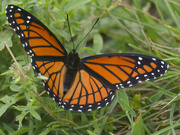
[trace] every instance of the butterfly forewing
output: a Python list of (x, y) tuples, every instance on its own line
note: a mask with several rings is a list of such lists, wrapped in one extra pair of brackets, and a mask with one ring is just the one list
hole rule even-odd
[(165, 73), (168, 67), (168, 64), (164, 61), (160, 59), (145, 55), (137, 54), (131, 54), (125, 53), (127, 54), (110, 54), (93, 56), (82, 59), (82, 60), (84, 64), (84, 69), (90, 74), (96, 78), (105, 86), (111, 89), (112, 90), (129, 87), (139, 82), (147, 80), (154, 79), (160, 76)]
[(33, 57), (34, 55), (35, 57), (42, 56), (63, 56), (67, 55), (67, 54), (64, 48), (57, 38), (54, 35), (47, 27), (36, 18), (32, 15), (24, 10), (18, 7), (13, 5), (9, 5), (6, 9), (6, 13), (7, 19), (11, 26), (16, 32), (20, 39), (26, 51), (29, 55)]

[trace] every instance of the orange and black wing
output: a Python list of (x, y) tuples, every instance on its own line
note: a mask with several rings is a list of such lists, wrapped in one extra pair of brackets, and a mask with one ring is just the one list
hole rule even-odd
[(26, 11), (16, 6), (12, 5), (8, 5), (6, 9), (6, 13), (7, 19), (11, 26), (17, 34), (24, 48), (28, 55), (30, 55), (32, 64), (33, 67), (38, 74), (48, 77), (48, 80), (44, 80), (44, 83), (45, 89), (48, 93), (54, 100), (54, 95), (56, 95), (60, 98), (59, 101), (61, 101), (63, 91), (62, 87), (63, 83), (62, 82), (65, 70), (65, 66), (64, 63), (66, 62), (67, 54), (66, 50), (60, 42), (52, 32), (41, 22), (35, 17)]
[(85, 58), (81, 60), (84, 64), (84, 65), (83, 69), (98, 80), (106, 87), (112, 90), (118, 89), (121, 88), (126, 88), (132, 86), (137, 83), (143, 81), (147, 80), (154, 79), (157, 77), (159, 77), (165, 73), (168, 67), (168, 64), (164, 61), (158, 58), (153, 57), (139, 54), (118, 53), (116, 54), (108, 54), (92, 56)]
[[(14, 30), (17, 34), (24, 48), (28, 55), (30, 55), (33, 68), (39, 73), (45, 75), (44, 70), (47, 70), (48, 65), (47, 67), (46, 65), (50, 64), (50, 62), (64, 61), (67, 55), (67, 53), (63, 46), (52, 32), (41, 22), (35, 17), (26, 11), (16, 6), (12, 5), (8, 5), (6, 9), (6, 13), (7, 19), (10, 25)], [(49, 77), (48, 73), (46, 71), (46, 76)]]

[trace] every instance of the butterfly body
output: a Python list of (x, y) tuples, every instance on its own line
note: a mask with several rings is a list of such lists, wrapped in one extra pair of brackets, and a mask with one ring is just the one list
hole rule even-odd
[(62, 107), (66, 110), (80, 111), (81, 112), (91, 111), (105, 106), (113, 99), (116, 89), (125, 88), (130, 87), (142, 81), (154, 79), (163, 75), (166, 71), (169, 65), (164, 61), (158, 58), (141, 54), (123, 53), (106, 54), (91, 56), (84, 58), (80, 59), (78, 54), (76, 50), (72, 50), (68, 55), (64, 47), (52, 32), (41, 22), (35, 17), (23, 9), (13, 5), (8, 5), (6, 9), (6, 13), (7, 19), (11, 26), (19, 37), (22, 44), (24, 48), (28, 55), (30, 55), (33, 68), (38, 74), (46, 76), (48, 79), (43, 81), (43, 84), (48, 94)]
[(64, 81), (64, 91), (66, 91), (66, 92), (70, 89), (72, 84), (73, 84), (75, 77), (77, 73), (80, 69), (81, 64), (80, 63), (80, 59), (78, 53), (74, 50), (72, 51), (71, 51), (67, 57), (66, 61), (64, 62), (66, 66), (66, 72), (64, 78), (65, 78)]

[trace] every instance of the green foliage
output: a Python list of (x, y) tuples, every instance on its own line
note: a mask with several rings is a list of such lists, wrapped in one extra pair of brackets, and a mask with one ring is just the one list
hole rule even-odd
[(103, 45), (103, 40), (101, 35), (99, 34), (95, 34), (93, 38), (93, 50), (98, 53), (100, 53), (101, 49), (102, 51)]
[[(179, 81), (180, 71), (180, 57), (179, 52), (180, 38), (180, 4), (178, 0), (150, 0), (132, 0), (117, 1), (105, 0), (50, 0), (46, 1), (40, 0), (3, 0), (0, 4), (0, 91), (0, 134), (8, 134), (12, 135), (31, 134), (37, 135), (56, 134), (72, 135), (119, 134), (133, 135), (140, 134), (151, 134), (155, 135), (164, 134), (168, 135), (173, 134), (179, 134), (180, 119), (179, 110), (180, 101), (179, 100), (179, 93), (180, 85)], [(161, 58), (169, 63), (170, 68), (166, 74), (159, 78), (138, 84), (130, 88), (117, 90), (114, 100), (107, 107), (90, 112), (82, 113), (78, 112), (66, 111), (58, 106), (47, 94), (43, 92), (42, 80), (47, 78), (36, 75), (31, 66), (29, 57), (26, 55), (18, 37), (13, 31), (6, 20), (5, 7), (8, 4), (14, 4), (23, 8), (34, 15), (46, 25), (57, 37), (65, 47), (68, 52), (73, 48), (65, 15), (69, 15), (72, 34), (74, 41), (76, 47), (77, 45), (91, 28), (95, 21), (99, 18), (101, 18), (86, 39), (81, 43), (77, 49), (81, 57), (102, 53), (138, 53), (145, 54)], [(20, 67), (16, 65), (8, 51), (5, 42), (6, 42)]]
[[(132, 131), (131, 135), (145, 135), (145, 133), (144, 124), (142, 119), (142, 115), (140, 113), (140, 115), (134, 123), (132, 127)], [(137, 129), (138, 129), (138, 130), (137, 131)]]
[(12, 38), (13, 32), (11, 30), (7, 30), (3, 32), (0, 32), (0, 51), (4, 49), (4, 40), (8, 45), (10, 47), (12, 47), (12, 41), (11, 36)]

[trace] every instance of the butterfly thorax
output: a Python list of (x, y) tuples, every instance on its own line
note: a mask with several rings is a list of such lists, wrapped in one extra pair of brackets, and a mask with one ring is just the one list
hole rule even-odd
[(67, 60), (65, 66), (66, 64), (66, 72), (64, 78), (65, 76), (64, 83), (64, 91), (68, 91), (71, 87), (75, 79), (75, 77), (77, 73), (80, 63), (80, 59), (77, 52), (74, 50), (72, 50), (67, 57)]
[(77, 69), (80, 62), (80, 59), (78, 53), (74, 50), (72, 50), (67, 57), (66, 67), (71, 70), (76, 70)]

